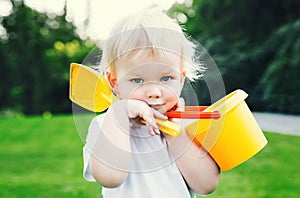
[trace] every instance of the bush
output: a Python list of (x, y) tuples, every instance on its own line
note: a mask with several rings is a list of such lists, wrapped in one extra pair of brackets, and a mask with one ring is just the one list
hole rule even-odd
[(272, 34), (270, 38), (266, 43), (266, 51), (274, 52), (274, 58), (263, 75), (260, 84), (264, 88), (263, 99), (266, 103), (267, 110), (272, 111), (277, 111), (285, 113), (300, 113), (300, 94), (299, 90), (300, 84), (300, 80), (299, 76), (300, 72), (300, 58), (299, 54), (300, 48), (300, 19), (298, 21), (285, 25), (280, 28)]

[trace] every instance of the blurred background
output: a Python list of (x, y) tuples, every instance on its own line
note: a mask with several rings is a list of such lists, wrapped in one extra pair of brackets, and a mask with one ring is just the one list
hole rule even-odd
[[(69, 65), (73, 62), (81, 63), (84, 59), (95, 47), (98, 42), (105, 39), (112, 24), (121, 17), (146, 7), (161, 6), (186, 29), (186, 33), (203, 45), (215, 61), (222, 75), (227, 93), (239, 88), (245, 90), (249, 95), (246, 101), (252, 111), (300, 115), (300, 109), (300, 35), (300, 0), (223, 0), (166, 0), (162, 1), (146, 0), (109, 1), (99, 0), (0, 0), (0, 129), (1, 133), (0, 148), (0, 197), (101, 197), (100, 192), (101, 188), (98, 184), (85, 182), (82, 176), (82, 143), (75, 128), (71, 102), (68, 97), (69, 89)], [(298, 197), (300, 193), (299, 184), (299, 152), (300, 136), (278, 134), (273, 131), (264, 131), (269, 143), (257, 156), (238, 167), (222, 174), (220, 184), (216, 192), (208, 197), (252, 198), (257, 197)], [(201, 105), (209, 103), (209, 94), (202, 94), (203, 81), (199, 80), (193, 84), (196, 88)], [(288, 121), (282, 125), (289, 125)]]
[[(300, 114), (300, 80), (298, 76), (300, 72), (300, 12), (300, 1), (296, 0), (268, 0), (264, 1), (252, 0), (225, 1), (209, 0), (194, 1), (190, 0), (182, 0), (178, 2), (170, 1), (165, 5), (170, 16), (177, 19), (186, 29), (187, 34), (194, 38), (206, 48), (217, 64), (224, 80), (227, 93), (239, 88), (249, 93), (248, 103), (252, 110), (296, 114)], [(53, 114), (66, 113), (71, 113), (71, 106), (68, 96), (69, 63), (74, 62), (81, 63), (84, 58), (107, 33), (112, 23), (122, 16), (120, 9), (126, 14), (148, 4), (140, 3), (136, 8), (126, 9), (121, 5), (109, 5), (100, 1), (96, 5), (94, 0), (75, 1), (57, 0), (47, 4), (32, 0), (1, 0), (0, 10), (0, 114), (41, 114), (48, 111)], [(206, 101), (208, 96), (200, 96), (200, 101)]]

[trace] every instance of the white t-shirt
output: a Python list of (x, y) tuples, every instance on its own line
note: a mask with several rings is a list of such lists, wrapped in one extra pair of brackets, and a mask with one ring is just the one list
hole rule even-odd
[[(163, 135), (150, 136), (145, 126), (136, 127), (136, 128), (130, 128), (131, 156), (131, 170), (126, 180), (117, 188), (102, 188), (102, 193), (104, 198), (117, 198), (121, 197), (140, 198), (166, 197), (175, 198), (185, 198), (196, 197), (194, 193), (187, 186), (175, 162), (169, 152), (167, 143)], [(101, 127), (103, 123), (103, 119), (105, 114), (101, 114), (93, 119), (90, 125), (86, 143), (83, 149), (84, 165), (84, 178), (89, 181), (95, 181), (89, 170), (89, 162), (92, 148), (95, 143)]]

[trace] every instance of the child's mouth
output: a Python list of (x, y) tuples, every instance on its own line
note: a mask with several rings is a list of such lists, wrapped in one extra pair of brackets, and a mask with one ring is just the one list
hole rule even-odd
[(150, 106), (150, 107), (156, 110), (162, 109), (160, 108), (164, 105), (160, 104), (153, 104), (148, 106)]

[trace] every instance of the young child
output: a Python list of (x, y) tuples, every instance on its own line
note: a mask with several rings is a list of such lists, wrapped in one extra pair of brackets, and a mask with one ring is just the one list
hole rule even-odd
[[(195, 197), (195, 193), (200, 194), (210, 194), (218, 184), (220, 172), (218, 167), (214, 161), (203, 148), (198, 146), (192, 142), (185, 132), (175, 138), (159, 131), (155, 119), (168, 119), (165, 115), (169, 109), (182, 109), (184, 105), (184, 100), (179, 98), (186, 77), (192, 80), (200, 76), (203, 69), (199, 65), (193, 64), (194, 46), (185, 36), (179, 25), (162, 12), (154, 11), (146, 11), (126, 17), (116, 24), (111, 33), (111, 37), (102, 44), (102, 57), (100, 67), (105, 69), (107, 79), (113, 91), (120, 99), (112, 104), (106, 112), (94, 118), (90, 125), (88, 134), (84, 148), (84, 177), (89, 181), (96, 181), (101, 184), (103, 197), (128, 197), (132, 198), (139, 197), (170, 197), (174, 198)], [(145, 121), (145, 125), (140, 122), (141, 118)]]

